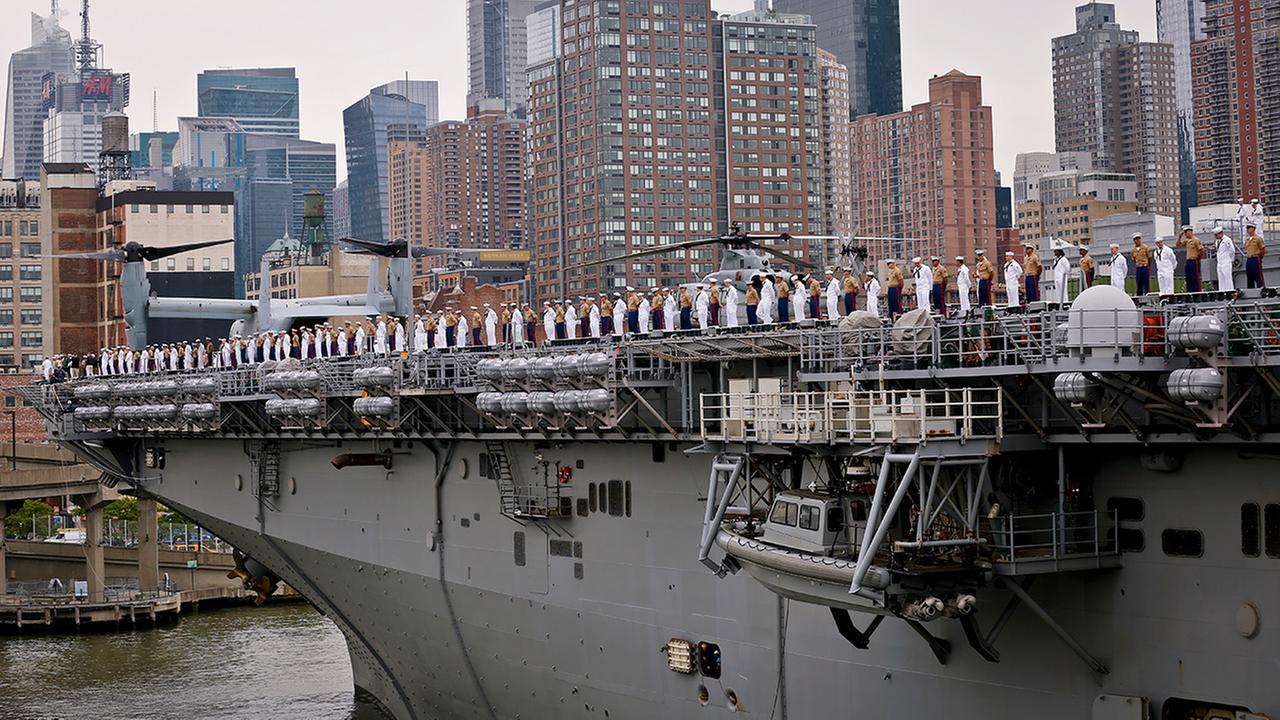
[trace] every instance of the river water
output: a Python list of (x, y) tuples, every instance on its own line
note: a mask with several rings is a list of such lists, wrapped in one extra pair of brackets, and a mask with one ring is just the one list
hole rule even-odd
[(386, 717), (373, 705), (353, 696), (351, 670), (344, 641), (335, 626), (305, 603), (209, 610), (185, 616), (176, 624), (159, 628), (74, 635), (0, 636), (0, 719), (71, 720), (142, 718), (234, 718), (382, 720)]

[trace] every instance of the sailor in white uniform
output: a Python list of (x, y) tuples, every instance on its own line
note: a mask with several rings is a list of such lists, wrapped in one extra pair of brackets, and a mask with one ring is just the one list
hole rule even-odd
[(955, 273), (957, 290), (959, 299), (959, 308), (960, 316), (963, 317), (969, 314), (971, 310), (971, 305), (970, 294), (972, 287), (972, 282), (971, 273), (964, 261), (965, 259), (963, 255), (955, 257), (956, 267)]
[(1174, 250), (1166, 245), (1163, 238), (1157, 237), (1155, 241), (1155, 247), (1153, 252), (1160, 296), (1174, 295), (1175, 291), (1175, 280), (1176, 254)]
[(922, 257), (914, 257), (912, 261), (913, 265), (912, 271), (915, 293), (917, 297), (917, 307), (928, 310), (930, 306), (930, 294), (933, 283), (933, 274), (931, 270), (923, 265)]
[(725, 321), (726, 326), (732, 328), (738, 327), (738, 291), (734, 286), (732, 280), (727, 278), (723, 280), (723, 289), (720, 302)]
[(835, 278), (834, 272), (829, 270), (825, 274), (827, 281), (827, 285), (825, 291), (828, 319), (833, 322), (838, 321), (839, 317), (840, 298), (842, 286), (839, 280)]
[(1023, 283), (1023, 268), (1016, 260), (1013, 251), (1006, 251), (1003, 271), (1009, 307), (1015, 307), (1020, 305), (1020, 290)]
[(1111, 252), (1112, 262), (1110, 270), (1110, 282), (1111, 286), (1116, 287), (1123, 291), (1127, 292), (1126, 287), (1127, 269), (1127, 261), (1123, 254), (1119, 252), (1119, 245), (1112, 242), (1109, 246)]
[(772, 281), (768, 276), (762, 277), (762, 283), (760, 291), (760, 300), (757, 311), (757, 316), (761, 324), (772, 324), (774, 320), (774, 312), (777, 306), (777, 301), (776, 290)]
[(613, 326), (614, 336), (618, 338), (623, 338), (626, 328), (627, 306), (620, 292), (613, 292), (614, 302), (612, 310)]
[(866, 283), (866, 310), (878, 319), (880, 316), (880, 311), (879, 307), (881, 286), (874, 272), (875, 271), (866, 271), (867, 282)]
[(555, 328), (556, 318), (556, 313), (549, 301), (544, 301), (542, 319), (546, 342), (549, 342), (556, 338)]
[(564, 314), (565, 318), (566, 339), (573, 340), (577, 339), (577, 332), (580, 326), (576, 308), (574, 304), (571, 300), (566, 300), (564, 304), (565, 310)]
[(488, 347), (495, 347), (497, 343), (498, 326), (499, 320), (497, 314), (489, 304), (485, 303), (486, 312), (484, 320), (486, 339)]
[(699, 329), (705, 331), (709, 325), (710, 299), (709, 295), (702, 284), (696, 285), (695, 308), (695, 313), (697, 320)]
[[(414, 345), (414, 351), (417, 353), (424, 353), (428, 348), (428, 344), (427, 333), (421, 315), (415, 315)], [(345, 339), (340, 336), (340, 341)], [(345, 335), (345, 331), (341, 335)]]
[(806, 319), (805, 314), (808, 310), (809, 299), (807, 286), (802, 278), (798, 275), (791, 275), (792, 296), (793, 300), (792, 306), (794, 321), (801, 322)]
[(598, 304), (593, 300), (589, 302), (588, 321), (589, 329), (591, 337), (599, 339), (602, 333), (601, 316), (601, 312)]
[(1233, 274), (1234, 268), (1235, 248), (1234, 243), (1230, 237), (1226, 236), (1224, 230), (1221, 226), (1213, 227), (1213, 232), (1215, 239), (1215, 248), (1218, 291), (1223, 292), (1229, 292), (1234, 291), (1234, 278)]
[(640, 300), (638, 306), (638, 319), (641, 335), (648, 335), (652, 330), (653, 310), (648, 293), (640, 293)]
[(1056, 243), (1053, 250), (1055, 258), (1051, 270), (1054, 283), (1054, 298), (1060, 307), (1066, 307), (1068, 298), (1068, 280), (1071, 269), (1070, 261), (1065, 254), (1065, 246), (1061, 243)]

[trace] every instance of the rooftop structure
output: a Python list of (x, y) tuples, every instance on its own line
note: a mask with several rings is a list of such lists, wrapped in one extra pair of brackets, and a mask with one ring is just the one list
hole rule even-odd
[(294, 68), (207, 69), (197, 76), (197, 115), (204, 117), (227, 117), (236, 120), (246, 132), (282, 135), (295, 138), (299, 138), (299, 84)]

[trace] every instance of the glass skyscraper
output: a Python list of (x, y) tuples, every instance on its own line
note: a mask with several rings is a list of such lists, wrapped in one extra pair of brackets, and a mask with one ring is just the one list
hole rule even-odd
[(483, 99), (503, 99), (505, 114), (523, 117), (527, 106), (526, 49), (526, 19), (540, 0), (467, 0), (467, 11), (469, 74), (467, 108), (476, 107)]
[(1197, 205), (1196, 175), (1194, 141), (1194, 109), (1191, 58), (1191, 43), (1205, 38), (1203, 25), (1205, 13), (1205, 0), (1156, 0), (1158, 41), (1170, 44), (1173, 48), (1177, 110), (1177, 127), (1179, 159), (1180, 194), (1184, 215), (1188, 209)]
[(835, 54), (839, 63), (848, 68), (851, 119), (863, 114), (892, 114), (902, 110), (901, 54), (899, 0), (773, 0), (773, 10), (779, 13), (795, 13), (809, 15), (816, 26), (818, 47)]
[[(326, 207), (333, 207), (336, 178), (336, 146), (331, 144), (259, 134), (245, 135), (244, 162), (244, 178), (237, 192), (236, 287), (238, 293), (243, 291), (243, 275), (247, 272), (256, 272), (263, 253), (270, 244), (282, 237), (287, 229), (290, 236), (299, 239), (304, 237), (303, 218), (305, 193), (318, 191), (324, 194)], [(326, 217), (325, 236), (332, 237), (332, 218)]]
[(7, 92), (4, 122), (3, 162), (0, 168), (0, 177), (38, 179), (43, 158), (44, 126), (48, 108), (53, 102), (59, 76), (70, 79), (75, 69), (70, 34), (58, 25), (57, 17), (43, 17), (31, 14), (31, 47), (12, 53), (7, 74)]
[(229, 117), (235, 119), (247, 132), (281, 135), (295, 138), (299, 137), (298, 82), (294, 68), (207, 69), (197, 76), (198, 116), (203, 117)]
[(343, 114), (348, 180), (348, 191), (352, 236), (366, 241), (387, 242), (389, 211), (388, 188), (388, 139), (419, 140), (425, 139), (425, 129), (438, 122), (437, 85), (436, 81), (396, 81), (372, 89), (368, 95), (346, 109)]

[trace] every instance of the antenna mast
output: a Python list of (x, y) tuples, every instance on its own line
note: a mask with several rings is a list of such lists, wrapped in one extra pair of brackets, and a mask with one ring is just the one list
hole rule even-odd
[[(82, 38), (76, 43), (76, 51), (77, 65), (81, 71), (96, 69), (98, 62), (98, 55), (101, 45), (93, 41), (90, 34), (89, 0), (82, 0), (81, 22)], [(57, 0), (53, 0), (56, 7)]]

